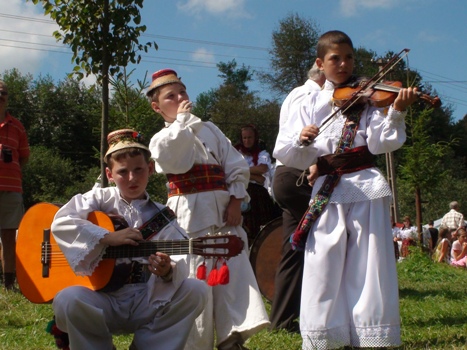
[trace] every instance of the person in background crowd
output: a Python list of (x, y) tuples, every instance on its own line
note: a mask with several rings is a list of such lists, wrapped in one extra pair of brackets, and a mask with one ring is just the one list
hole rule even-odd
[(403, 258), (407, 257), (409, 253), (409, 246), (415, 246), (418, 239), (417, 227), (412, 225), (411, 220), (409, 216), (405, 216), (403, 222), (404, 226), (398, 230), (397, 238), (396, 238), (400, 247), (400, 256)]
[(0, 219), (1, 241), (2, 246), (1, 253), (4, 286), (6, 290), (14, 290), (16, 266), (15, 268), (16, 232), (24, 213), (24, 209), (22, 193), (22, 168), (27, 162), (29, 158), (30, 152), (27, 135), (24, 127), (20, 121), (9, 114), (7, 110), (9, 93), (7, 85), (2, 81), (0, 81)]
[[(278, 265), (275, 278), (274, 293), (270, 313), (271, 329), (285, 329), (291, 332), (299, 332), (299, 325), (298, 320), (300, 313), (300, 306), (304, 255), (302, 251), (291, 250), (290, 237), (296, 228), (307, 209), (311, 195), (313, 182), (316, 177), (315, 166), (310, 169), (300, 169), (286, 166), (276, 159), (276, 167), (273, 179), (273, 198), (282, 210), (282, 217), (283, 221), (282, 228), (283, 233), (281, 258)], [(302, 85), (292, 90), (285, 99), (281, 107), (279, 124), (280, 130), (303, 99), (311, 94), (319, 91), (325, 80), (324, 74), (315, 63), (308, 73), (308, 80)], [(308, 179), (297, 185), (297, 181), (304, 170), (307, 170)]]
[(467, 231), (463, 228), (459, 228), (456, 235), (457, 239), (452, 243), (451, 254), (451, 260), (450, 258), (451, 265), (458, 267), (466, 267), (466, 263), (467, 247)]
[(435, 262), (442, 262), (450, 264), (450, 249), (451, 251), (450, 233), (449, 229), (445, 226), (440, 226), (439, 231), (438, 240), (436, 244), (435, 250), (432, 257)]
[(243, 224), (248, 230), (248, 234), (250, 245), (260, 231), (261, 227), (273, 219), (275, 212), (274, 203), (269, 193), (268, 188), (270, 185), (270, 180), (269, 176), (271, 165), (271, 159), (269, 153), (265, 150), (261, 148), (259, 142), (260, 140), (258, 131), (253, 124), (249, 124), (242, 127), (240, 131), (240, 140), (234, 147), (241, 153), (249, 165), (250, 175), (250, 180), (247, 189), (250, 198), (249, 209), (243, 212)]
[(395, 222), (393, 222), (392, 225), (392, 232), (394, 247), (395, 257), (396, 261), (398, 261), (400, 257), (400, 249), (397, 238), (399, 233), (400, 227), (399, 228)]
[(432, 254), (435, 248), (436, 248), (436, 244), (438, 240), (438, 236), (439, 232), (437, 228), (434, 227), (434, 222), (433, 220), (429, 220), (428, 226), (428, 230), (431, 236), (431, 238), (432, 243), (431, 250)]
[(457, 201), (454, 201), (450, 203), (449, 208), (450, 206), (450, 211), (443, 216), (442, 220), (441, 225), (448, 227), (451, 233), (455, 231), (459, 228), (465, 226), (464, 218), (463, 214), (459, 212), (459, 205)]

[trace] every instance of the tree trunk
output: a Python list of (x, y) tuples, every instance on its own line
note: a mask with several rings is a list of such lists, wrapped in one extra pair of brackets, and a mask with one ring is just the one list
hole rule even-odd
[[(107, 142), (109, 110), (109, 70), (110, 54), (107, 46), (103, 44), (103, 48), (102, 55), (103, 53), (102, 70), (102, 106), (101, 129), (101, 143), (100, 147), (101, 155), (101, 186), (103, 188), (108, 186), (108, 181), (105, 170), (106, 166), (103, 158), (108, 148)], [(108, 17), (109, 11), (109, 0), (104, 1), (104, 7), (102, 31), (102, 38), (106, 39), (109, 32), (109, 21)], [(104, 40), (102, 41), (105, 43), (108, 41)]]
[(416, 223), (419, 236), (419, 241), (422, 246), (423, 244), (422, 221), (421, 198), (421, 193), (420, 188), (417, 187), (415, 191), (415, 195)]

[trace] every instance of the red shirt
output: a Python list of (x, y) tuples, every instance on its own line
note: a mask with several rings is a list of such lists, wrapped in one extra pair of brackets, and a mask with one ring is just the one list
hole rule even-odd
[(21, 172), (20, 159), (28, 158), (30, 153), (27, 135), (24, 127), (20, 121), (13, 117), (7, 112), (5, 119), (0, 125), (0, 144), (2, 148), (8, 148), (12, 150), (12, 162), (6, 163), (4, 161), (3, 156), (0, 156), (0, 191), (18, 192), (22, 193), (22, 176)]

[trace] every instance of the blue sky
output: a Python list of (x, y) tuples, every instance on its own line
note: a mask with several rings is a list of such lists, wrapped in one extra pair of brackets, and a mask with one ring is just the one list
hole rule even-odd
[[(467, 112), (467, 27), (465, 23), (467, 12), (467, 2), (463, 0), (243, 0), (146, 0), (142, 12), (143, 23), (148, 27), (140, 42), (156, 41), (160, 49), (143, 55), (142, 62), (136, 67), (131, 79), (135, 81), (159, 69), (171, 67), (176, 70), (186, 84), (192, 101), (200, 93), (218, 86), (221, 80), (215, 63), (236, 60), (240, 67), (242, 63), (257, 71), (269, 71), (269, 59), (268, 50), (271, 46), (272, 34), (287, 15), (297, 13), (303, 18), (315, 21), (321, 33), (334, 29), (342, 30), (352, 38), (355, 47), (363, 47), (383, 56), (387, 51), (399, 52), (409, 47), (408, 66), (419, 71), (425, 81), (430, 82), (437, 91), (444, 104), (451, 104), (454, 109), (453, 120), (461, 119)], [(0, 8), (0, 74), (6, 69), (19, 68), (23, 74), (30, 73), (35, 76), (49, 74), (56, 80), (62, 80), (72, 69), (70, 50), (55, 41), (51, 34), (58, 27), (47, 17), (43, 16), (41, 8), (23, 0), (8, 0), (8, 5)], [(249, 87), (265, 98), (272, 97), (269, 91), (254, 81)]]

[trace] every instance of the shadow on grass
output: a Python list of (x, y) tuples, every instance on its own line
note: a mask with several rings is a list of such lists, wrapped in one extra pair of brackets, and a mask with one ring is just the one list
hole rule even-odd
[(454, 290), (438, 289), (426, 289), (422, 291), (418, 289), (399, 287), (399, 293), (400, 299), (404, 299), (415, 300), (419, 301), (426, 298), (430, 297), (439, 298), (445, 298), (455, 302), (455, 300), (464, 301), (465, 299), (465, 295), (462, 295), (458, 290), (452, 291)]

